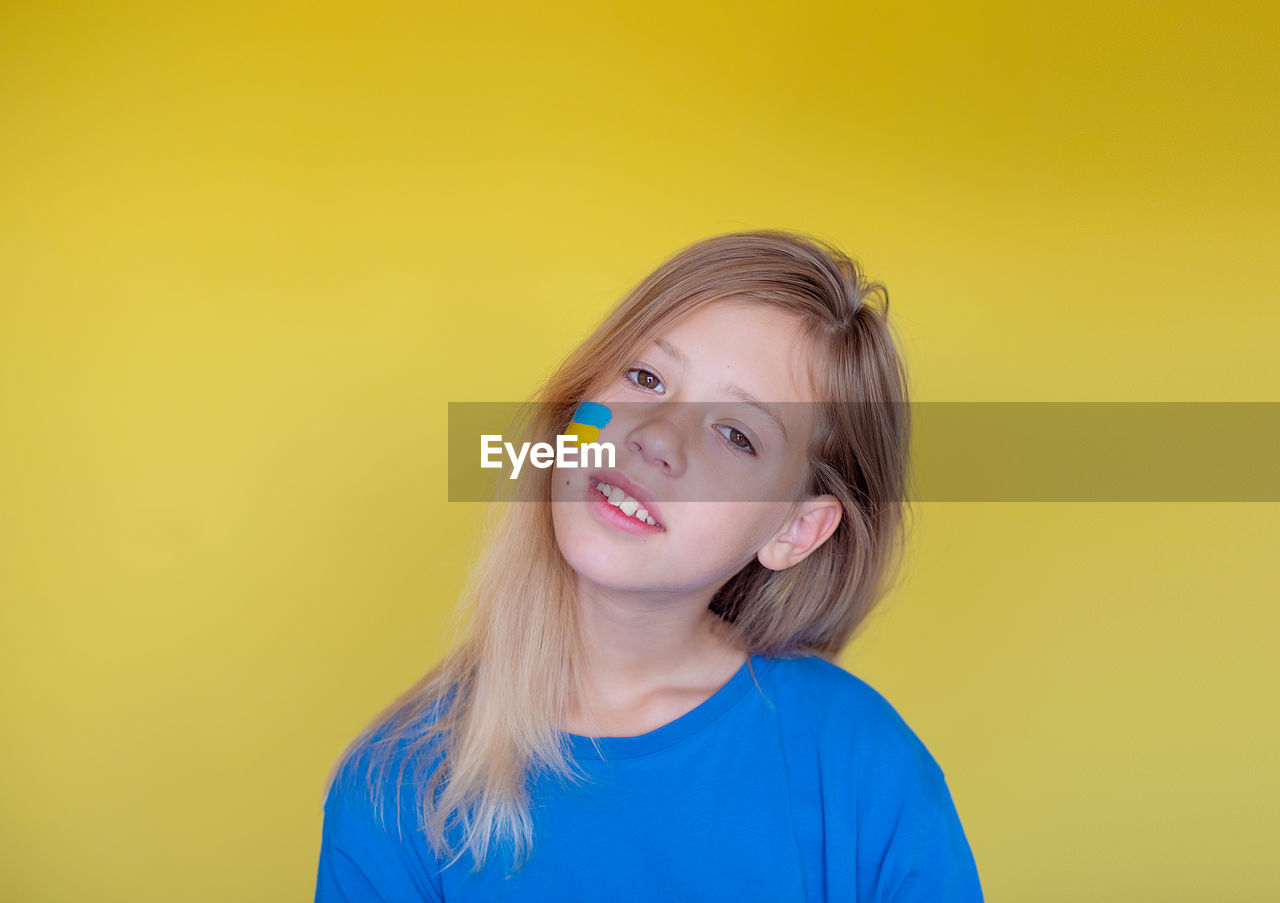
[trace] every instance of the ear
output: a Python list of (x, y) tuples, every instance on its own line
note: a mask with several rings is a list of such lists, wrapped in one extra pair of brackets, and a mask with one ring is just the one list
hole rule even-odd
[(802, 503), (800, 509), (766, 545), (758, 551), (757, 557), (761, 564), (771, 570), (782, 570), (799, 563), (825, 542), (838, 527), (842, 514), (842, 505), (833, 495), (823, 495), (811, 498)]

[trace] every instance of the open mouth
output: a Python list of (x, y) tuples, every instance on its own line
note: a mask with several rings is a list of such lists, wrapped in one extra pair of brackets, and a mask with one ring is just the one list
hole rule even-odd
[(592, 491), (600, 495), (604, 501), (624, 515), (639, 522), (661, 530), (665, 529), (661, 523), (657, 521), (639, 501), (628, 494), (621, 488), (595, 478), (591, 478), (590, 483)]

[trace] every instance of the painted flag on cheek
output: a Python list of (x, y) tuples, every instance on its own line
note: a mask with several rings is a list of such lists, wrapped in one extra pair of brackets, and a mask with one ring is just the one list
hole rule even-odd
[(609, 408), (601, 404), (593, 402), (582, 402), (575, 412), (571, 421), (564, 434), (574, 436), (579, 444), (595, 442), (598, 438), (600, 430), (611, 420), (611, 412)]

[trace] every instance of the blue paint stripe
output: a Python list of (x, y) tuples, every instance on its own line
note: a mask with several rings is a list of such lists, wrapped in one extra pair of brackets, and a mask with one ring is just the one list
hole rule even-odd
[(573, 422), (603, 428), (611, 418), (611, 412), (609, 408), (601, 404), (592, 402), (582, 402), (573, 416)]

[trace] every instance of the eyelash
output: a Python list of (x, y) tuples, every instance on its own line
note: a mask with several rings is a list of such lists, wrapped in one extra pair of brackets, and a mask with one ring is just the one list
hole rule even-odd
[[(738, 445), (723, 433), (720, 433), (728, 447), (736, 453), (756, 458), (757, 453), (749, 437), (742, 431), (734, 427), (724, 426), (731, 434), (736, 433), (746, 441), (747, 446)], [(633, 367), (625, 371), (624, 376), (625, 381), (635, 388), (647, 392), (655, 392), (659, 390), (640, 385), (636, 380), (632, 378), (632, 374), (644, 373), (654, 377), (661, 386), (661, 377), (649, 369), (642, 367)], [(723, 427), (718, 426), (714, 428), (719, 432)]]

